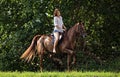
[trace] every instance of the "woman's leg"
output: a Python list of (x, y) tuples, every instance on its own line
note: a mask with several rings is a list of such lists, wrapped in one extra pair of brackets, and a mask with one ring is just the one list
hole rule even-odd
[(54, 32), (54, 35), (55, 39), (53, 49), (53, 53), (56, 53), (56, 47), (58, 43), (59, 39), (59, 32)]

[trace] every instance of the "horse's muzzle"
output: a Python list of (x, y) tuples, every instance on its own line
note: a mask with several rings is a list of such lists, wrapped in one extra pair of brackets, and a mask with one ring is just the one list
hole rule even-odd
[(84, 38), (88, 35), (85, 33), (81, 36)]

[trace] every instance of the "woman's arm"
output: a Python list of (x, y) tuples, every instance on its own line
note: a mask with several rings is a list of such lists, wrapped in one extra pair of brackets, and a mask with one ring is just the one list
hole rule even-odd
[(67, 30), (65, 29), (67, 29), (63, 23), (63, 29)]

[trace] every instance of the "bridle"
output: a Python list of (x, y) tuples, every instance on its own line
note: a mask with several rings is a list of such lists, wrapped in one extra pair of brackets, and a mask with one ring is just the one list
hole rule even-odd
[(77, 31), (77, 36), (79, 33), (80, 36), (84, 38), (86, 35), (84, 34), (86, 34), (84, 30), (84, 26), (82, 22), (76, 24), (78, 29), (77, 29), (76, 33)]

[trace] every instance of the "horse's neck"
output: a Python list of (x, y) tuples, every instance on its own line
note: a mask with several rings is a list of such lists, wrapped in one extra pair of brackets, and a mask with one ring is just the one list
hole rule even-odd
[(70, 42), (74, 42), (76, 39), (76, 33), (74, 29), (72, 28), (71, 27), (69, 31), (68, 29), (67, 35), (69, 43)]

